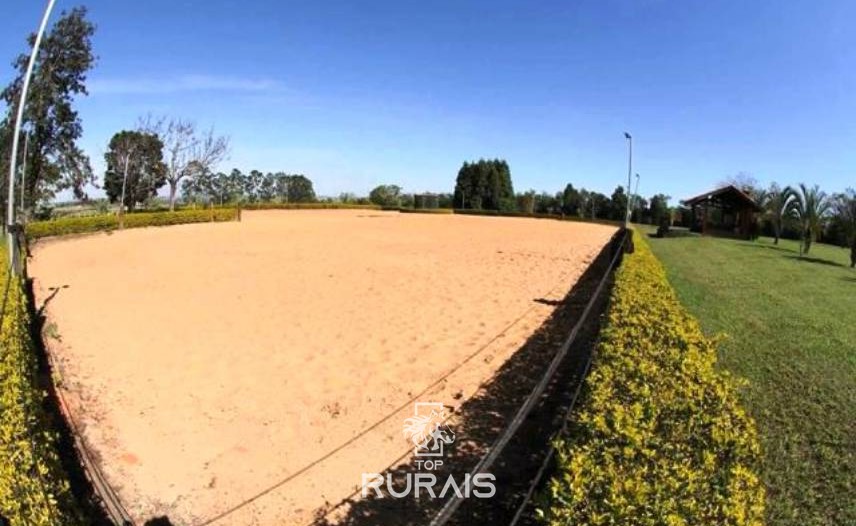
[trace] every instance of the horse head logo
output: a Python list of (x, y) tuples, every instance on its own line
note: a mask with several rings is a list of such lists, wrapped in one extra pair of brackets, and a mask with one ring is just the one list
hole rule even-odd
[(405, 419), (404, 432), (405, 438), (409, 438), (414, 445), (414, 453), (418, 456), (443, 456), (443, 446), (453, 444), (456, 435), (449, 425), (445, 423), (446, 417), (442, 404), (436, 403), (415, 403), (415, 416)]

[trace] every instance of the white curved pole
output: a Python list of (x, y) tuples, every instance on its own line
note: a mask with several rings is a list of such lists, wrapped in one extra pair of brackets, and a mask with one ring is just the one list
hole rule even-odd
[[(44, 13), (29, 59), (18, 104), (13, 136), (12, 150), (10, 160), (6, 225), (10, 265), (16, 259), (14, 235), (10, 229), (14, 223), (14, 188), (20, 132), (30, 80), (43, 35), (56, 0), (48, 0), (48, 4)], [(13, 264), (13, 272), (17, 270)]]

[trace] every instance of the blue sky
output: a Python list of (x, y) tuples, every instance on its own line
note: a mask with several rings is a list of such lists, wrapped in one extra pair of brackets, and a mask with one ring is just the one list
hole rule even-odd
[[(182, 116), (231, 136), (232, 154), (220, 169), (302, 172), (312, 178), (319, 194), (364, 193), (378, 183), (397, 183), (409, 191), (451, 191), (459, 165), (467, 159), (502, 157), (509, 161), (516, 190), (560, 190), (567, 182), (608, 193), (627, 177), (625, 129), (634, 135), (634, 171), (642, 175), (640, 194), (663, 192), (680, 199), (704, 191), (730, 175), (746, 171), (762, 182), (817, 183), (830, 192), (856, 185), (856, 8), (853, 1), (574, 1), (290, 2), (242, 0), (115, 2), (85, 1), (98, 28), (93, 42), (99, 60), (89, 79), (90, 96), (78, 101), (85, 132), (82, 143), (99, 175), (103, 170), (103, 152), (111, 135), (147, 113)], [(14, 0), (0, 32), (0, 57), (5, 65), (24, 48), (24, 35), (37, 26), (43, 2)], [(4, 66), (0, 79), (5, 85), (13, 71)], [(58, 0), (58, 11), (81, 2)]]

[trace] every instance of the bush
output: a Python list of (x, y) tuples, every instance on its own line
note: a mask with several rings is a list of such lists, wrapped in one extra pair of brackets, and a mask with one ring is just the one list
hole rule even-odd
[(259, 203), (250, 203), (242, 205), (242, 209), (253, 210), (278, 209), (296, 210), (309, 209), (356, 209), (379, 210), (381, 206), (374, 204), (366, 204), (327, 202), (299, 203), (286, 203), (263, 202)]
[(414, 200), (413, 208), (418, 209), (439, 209), (439, 199), (437, 195), (431, 194), (416, 194), (413, 196)]
[(454, 210), (447, 208), (398, 208), (397, 210), (402, 213), (411, 213), (434, 214), (454, 214)]
[(455, 209), (453, 213), (464, 215), (476, 215), (506, 217), (522, 217), (542, 219), (548, 219), (601, 224), (615, 226), (619, 226), (623, 225), (623, 221), (618, 221), (602, 219), (596, 219), (582, 218), (577, 216), (543, 213), (529, 213), (518, 211), (486, 210), (466, 209)]
[(8, 520), (11, 526), (57, 526), (83, 523), (57, 452), (57, 434), (50, 429), (42, 404), (45, 395), (37, 383), (38, 373), (33, 343), (30, 338), (27, 304), (21, 281), (8, 275), (9, 266), (4, 250), (0, 247), (0, 276), (4, 308), (0, 325), (0, 447), (0, 516)]
[(606, 327), (602, 331), (591, 373), (586, 380), (584, 398), (573, 416), (572, 431), (567, 439), (557, 441), (557, 468), (549, 483), (539, 512), (547, 524), (722, 525), (759, 525), (763, 523), (765, 493), (756, 471), (760, 460), (760, 448), (754, 424), (739, 404), (735, 379), (715, 369), (716, 343), (703, 335), (697, 321), (682, 308), (668, 282), (664, 270), (640, 235), (634, 233), (635, 253), (627, 255), (616, 275)]
[[(232, 208), (215, 208), (212, 209), (182, 210), (173, 212), (148, 212), (124, 214), (124, 228), (132, 228), (216, 221), (233, 221), (239, 218), (239, 210)], [(26, 225), (26, 233), (28, 238), (32, 239), (53, 236), (93, 232), (115, 230), (119, 227), (118, 215), (98, 215), (83, 217), (70, 217), (47, 221), (32, 222)]]

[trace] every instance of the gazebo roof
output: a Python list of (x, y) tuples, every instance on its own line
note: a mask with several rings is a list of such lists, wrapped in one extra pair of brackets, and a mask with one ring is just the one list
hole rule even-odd
[(693, 206), (710, 201), (722, 202), (741, 205), (751, 208), (756, 211), (761, 211), (761, 207), (747, 194), (733, 185), (729, 185), (683, 200), (682, 203), (687, 206)]

